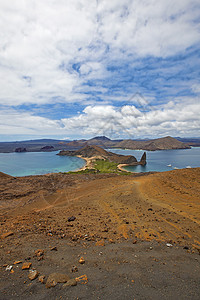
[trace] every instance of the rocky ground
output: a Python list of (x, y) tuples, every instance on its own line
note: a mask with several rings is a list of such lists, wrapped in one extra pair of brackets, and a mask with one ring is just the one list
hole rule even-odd
[[(200, 167), (154, 174), (133, 175), (99, 174), (52, 174), (41, 176), (33, 176), (14, 178), (0, 173), (0, 205), (1, 241), (0, 252), (1, 268), (0, 299), (143, 299), (199, 299), (200, 291), (200, 226)], [(22, 269), (24, 262), (29, 263), (28, 269)], [(56, 273), (48, 279), (51, 273)]]

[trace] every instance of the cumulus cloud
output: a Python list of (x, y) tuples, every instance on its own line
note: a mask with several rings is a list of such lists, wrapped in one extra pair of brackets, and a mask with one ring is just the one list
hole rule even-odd
[(199, 116), (200, 104), (197, 98), (191, 99), (186, 98), (181, 100), (177, 99), (174, 103), (171, 102), (159, 107), (151, 107), (151, 110), (145, 112), (137, 108), (133, 105), (125, 105), (121, 107), (117, 107), (109, 105), (95, 106), (88, 105), (82, 113), (70, 118), (64, 118), (60, 120), (51, 120), (46, 117), (35, 116), (28, 112), (20, 112), (14, 109), (4, 110), (0, 113), (0, 132), (7, 134), (17, 134), (34, 135), (38, 134), (42, 136), (49, 135), (66, 136), (71, 137), (75, 136), (82, 137), (90, 137), (98, 135), (106, 135), (112, 138), (117, 138), (121, 137), (126, 138), (152, 137), (156, 135), (161, 136), (171, 135), (176, 136), (199, 136), (200, 121)]
[[(125, 1), (115, 0), (111, 1), (101, 0), (92, 1), (86, 0), (45, 0), (13, 1), (9, 0), (0, 2), (0, 85), (1, 89), (0, 98), (0, 104), (3, 108), (0, 116), (1, 132), (7, 134), (40, 134), (77, 135), (77, 132), (90, 136), (107, 130), (114, 131), (119, 134), (134, 136), (154, 134), (178, 134), (178, 128), (183, 136), (196, 134), (199, 123), (197, 116), (198, 104), (194, 104), (189, 92), (199, 95), (199, 84), (195, 77), (197, 65), (196, 60), (190, 60), (192, 49), (196, 47), (200, 41), (200, 26), (198, 20), (200, 9), (199, 0), (166, 1), (146, 0)], [(64, 112), (60, 112), (61, 117), (56, 120), (51, 120), (47, 113), (42, 116), (32, 109), (30, 105), (37, 105), (37, 112), (44, 105), (52, 105), (58, 103), (64, 104), (75, 103), (81, 106), (79, 115), (76, 110), (70, 114), (75, 116), (66, 119)], [(146, 96), (140, 97), (130, 100), (132, 95), (139, 91)], [(176, 92), (180, 98), (169, 101)], [(189, 56), (183, 57), (184, 52)], [(178, 63), (177, 54), (180, 60)]]
[(163, 57), (173, 55), (195, 44), (200, 41), (199, 24), (195, 22), (199, 11), (198, 1), (191, 0), (177, 1), (150, 1), (140, 0), (132, 1), (126, 0), (122, 2), (117, 0), (111, 1), (102, 0), (98, 1), (81, 0), (69, 1), (38, 1), (34, 0), (26, 1), (1, 1), (0, 18), (0, 25), (2, 29), (0, 37), (0, 59), (1, 63), (0, 70), (0, 84), (1, 88), (0, 103), (10, 105), (19, 105), (25, 103), (51, 103), (55, 96), (65, 102), (83, 101), (88, 99), (87, 91), (91, 88), (87, 84), (88, 80), (110, 79), (113, 73), (108, 71), (108, 66), (112, 60), (126, 60), (128, 56), (143, 57), (149, 55)]

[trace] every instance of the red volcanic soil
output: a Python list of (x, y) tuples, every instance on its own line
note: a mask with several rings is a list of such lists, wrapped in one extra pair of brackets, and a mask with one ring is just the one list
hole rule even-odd
[[(200, 243), (200, 168), (192, 169), (177, 170), (161, 173), (140, 175), (92, 174), (54, 174), (39, 176), (31, 176), (16, 178), (0, 173), (0, 184), (1, 262), (1, 299), (61, 299), (199, 299), (200, 268)], [(54, 287), (48, 289), (36, 279), (32, 281), (28, 278), (28, 270), (22, 270), (22, 264), (14, 264), (14, 261), (31, 262), (33, 267), (42, 275), (46, 276), (45, 281), (50, 273), (58, 272), (67, 274), (72, 278), (77, 278), (85, 274), (85, 280), (77, 281), (77, 286), (64, 287), (59, 283)], [(34, 252), (38, 249), (44, 250), (44, 254), (38, 257)], [(81, 256), (85, 259), (85, 264), (80, 264), (79, 260)], [(6, 265), (12, 266), (12, 270), (6, 270)], [(75, 274), (72, 270), (75, 265), (78, 270)]]

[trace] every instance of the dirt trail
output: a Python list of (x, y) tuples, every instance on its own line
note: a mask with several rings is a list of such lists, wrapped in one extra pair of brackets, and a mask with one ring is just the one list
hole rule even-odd
[[(47, 234), (50, 232), (55, 235), (71, 238), (92, 240), (107, 239), (117, 240), (121, 238), (128, 239), (152, 240), (174, 242), (199, 248), (200, 244), (200, 203), (199, 199), (200, 181), (200, 169), (194, 169), (190, 170), (181, 170), (155, 174), (147, 176), (136, 177), (132, 176), (108, 176), (87, 178), (89, 177), (74, 176), (72, 181), (70, 181), (70, 175), (60, 178), (59, 184), (52, 181), (54, 185), (53, 191), (43, 187), (33, 193), (32, 201), (29, 196), (18, 197), (18, 206), (10, 207), (3, 215), (2, 231), (15, 230), (26, 233), (33, 231), (43, 234)], [(72, 223), (67, 222), (68, 217), (75, 216), (76, 220)]]
[[(98, 174), (92, 175), (52, 174), (44, 176), (32, 176), (21, 178), (14, 178), (0, 174), (0, 235), (8, 232), (8, 236), (0, 239), (0, 299), (8, 300), (17, 299), (96, 299), (152, 299), (199, 299), (200, 265), (200, 225), (200, 168), (188, 170), (179, 170), (149, 175), (104, 175)], [(82, 276), (87, 276), (88, 280), (84, 285), (78, 282), (76, 287), (62, 288), (62, 284), (57, 284), (54, 288), (48, 289), (36, 279), (31, 282), (28, 278), (28, 270), (22, 271), (22, 264), (14, 264), (15, 261), (30, 262), (37, 271), (47, 279), (48, 275), (55, 272), (67, 274), (71, 278)], [(39, 261), (35, 255), (37, 249), (44, 249), (44, 258)], [(80, 255), (84, 257), (85, 264), (79, 264)], [(73, 266), (78, 266), (78, 272), (72, 273)], [(6, 270), (7, 265), (12, 267), (11, 271)], [(73, 222), (67, 219), (73, 216)]]

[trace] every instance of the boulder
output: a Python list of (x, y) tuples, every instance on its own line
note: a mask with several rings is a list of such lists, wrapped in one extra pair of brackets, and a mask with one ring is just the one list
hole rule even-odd
[(59, 273), (53, 273), (51, 274), (50, 274), (47, 280), (46, 284), (46, 288), (48, 288), (56, 286), (57, 283), (64, 283), (68, 281), (70, 279), (68, 275)]

